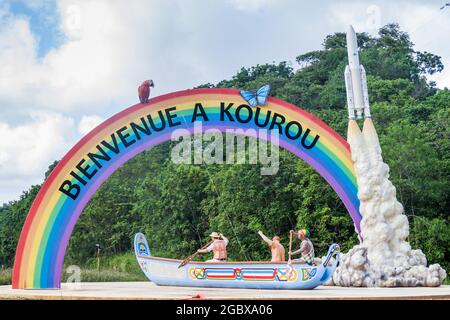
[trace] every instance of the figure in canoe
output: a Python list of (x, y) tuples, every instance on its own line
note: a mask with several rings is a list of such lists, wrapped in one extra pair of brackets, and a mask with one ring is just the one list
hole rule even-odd
[(290, 231), (293, 235), (297, 235), (298, 239), (301, 241), (300, 248), (297, 250), (289, 253), (290, 258), (291, 256), (301, 254), (301, 258), (293, 260), (309, 264), (311, 265), (316, 262), (315, 257), (314, 247), (313, 244), (309, 238), (310, 234), (309, 230), (307, 229), (301, 229), (296, 232), (292, 230)]
[(258, 233), (261, 237), (268, 245), (271, 251), (272, 256), (271, 261), (274, 262), (284, 262), (285, 260), (285, 250), (283, 246), (280, 242), (280, 237), (276, 235), (271, 240), (262, 233), (262, 231), (258, 231)]
[(213, 259), (207, 260), (207, 262), (226, 262), (227, 258), (227, 252), (226, 248), (228, 244), (228, 240), (223, 234), (215, 232), (210, 233), (211, 240), (212, 239), (209, 245), (204, 249), (199, 249), (198, 248), (197, 253), (202, 254), (206, 253), (213, 252)]
[[(149, 279), (157, 285), (180, 286), (207, 287), (240, 288), (273, 289), (312, 289), (326, 282), (332, 275), (339, 263), (339, 247), (336, 243), (331, 245), (326, 256), (321, 259), (315, 259), (314, 264), (309, 264), (304, 261), (285, 261), (284, 254), (284, 249), (278, 237), (273, 237), (271, 241), (261, 231), (260, 235), (270, 247), (272, 254), (272, 261), (251, 261), (233, 262), (227, 261), (227, 249), (228, 239), (219, 233), (214, 232), (210, 235), (212, 241), (184, 260), (155, 257), (151, 256), (151, 252), (146, 239), (142, 233), (136, 234), (134, 243), (136, 257), (142, 270)], [(192, 260), (196, 255), (213, 252), (213, 259), (205, 262)], [(311, 256), (315, 257), (313, 251)], [(335, 255), (335, 260), (331, 259)]]

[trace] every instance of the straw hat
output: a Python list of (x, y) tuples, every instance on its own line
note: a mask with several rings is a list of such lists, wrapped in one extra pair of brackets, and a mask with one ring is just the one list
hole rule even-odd
[(220, 238), (220, 237), (219, 233), (215, 232), (212, 232), (210, 235), (210, 237), (215, 238)]

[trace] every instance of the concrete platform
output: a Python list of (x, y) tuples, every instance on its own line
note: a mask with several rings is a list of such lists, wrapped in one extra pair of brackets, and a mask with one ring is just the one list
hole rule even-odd
[(206, 288), (180, 287), (158, 286), (150, 282), (107, 282), (102, 283), (63, 284), (61, 290), (14, 290), (9, 286), (0, 286), (0, 299), (20, 299), (65, 300), (78, 299), (87, 300), (118, 299), (122, 300), (161, 299), (165, 300), (172, 299), (188, 299), (201, 293), (206, 299), (264, 299), (335, 300), (376, 300), (381, 299), (385, 300), (422, 299), (443, 299), (450, 300), (450, 285), (435, 288), (350, 288), (321, 286), (313, 290), (266, 290), (244, 289)]

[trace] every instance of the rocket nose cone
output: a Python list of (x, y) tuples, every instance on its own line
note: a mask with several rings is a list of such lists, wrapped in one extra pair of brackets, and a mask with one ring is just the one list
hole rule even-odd
[(354, 29), (351, 24), (350, 26), (349, 24), (349, 26), (346, 33), (347, 42), (354, 42), (354, 39), (356, 39), (356, 34)]
[(349, 25), (347, 29), (347, 34), (351, 34), (356, 32), (355, 31), (352, 25)]
[(348, 30), (346, 36), (347, 47), (349, 59), (349, 61), (351, 56), (357, 55), (358, 48), (357, 41), (356, 33), (351, 25), (349, 25)]

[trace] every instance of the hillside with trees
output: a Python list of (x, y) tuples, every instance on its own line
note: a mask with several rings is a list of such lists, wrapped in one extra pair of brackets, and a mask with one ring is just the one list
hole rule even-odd
[[(342, 202), (325, 180), (303, 161), (286, 151), (280, 151), (280, 169), (275, 176), (261, 176), (259, 165), (176, 165), (170, 161), (171, 141), (136, 156), (114, 173), (98, 190), (85, 209), (77, 224), (70, 240), (65, 263), (83, 265), (95, 257), (97, 244), (101, 244), (103, 256), (116, 256), (132, 251), (132, 238), (137, 231), (146, 233), (154, 255), (177, 258), (183, 258), (208, 242), (208, 236), (211, 231), (220, 231), (230, 238), (229, 257), (233, 260), (261, 260), (269, 258), (269, 252), (257, 234), (259, 229), (268, 235), (280, 234), (283, 243), (288, 244), (288, 230), (300, 227), (308, 227), (318, 255), (323, 255), (331, 241), (340, 243), (344, 252), (358, 242), (352, 221)], [(410, 223), (410, 240), (412, 247), (422, 249), (431, 263), (439, 263), (448, 271), (450, 267), (450, 226), (449, 222), (450, 202), (450, 90), (437, 90), (435, 83), (427, 81), (426, 76), (442, 71), (444, 67), (439, 56), (426, 52), (416, 52), (409, 36), (394, 23), (380, 29), (376, 38), (365, 33), (358, 34), (361, 62), (366, 68), (372, 115), (379, 135), (385, 162), (390, 166), (391, 180), (396, 187), (399, 201), (403, 204)], [(336, 33), (326, 37), (321, 50), (301, 54), (295, 59), (299, 66), (295, 70), (287, 62), (273, 63), (243, 68), (230, 79), (214, 84), (205, 84), (198, 87), (222, 87), (254, 90), (267, 83), (272, 85), (271, 95), (287, 101), (304, 109), (321, 119), (345, 138), (348, 118), (343, 71), (347, 62), (345, 33)], [(0, 206), (0, 266), (11, 267), (19, 234), (29, 208), (40, 187), (36, 185), (24, 192), (19, 200)]]

